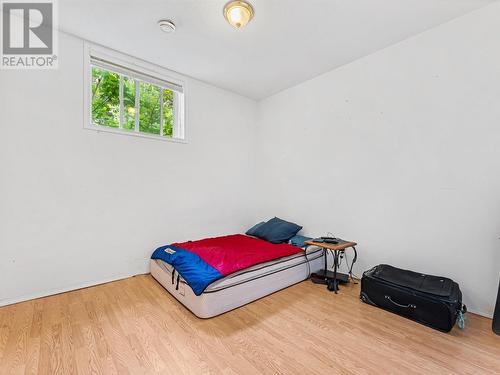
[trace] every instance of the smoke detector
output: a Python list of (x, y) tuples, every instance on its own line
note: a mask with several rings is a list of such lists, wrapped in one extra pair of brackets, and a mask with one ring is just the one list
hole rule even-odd
[(173, 21), (165, 19), (162, 19), (158, 21), (158, 26), (159, 24), (160, 29), (166, 33), (173, 33), (176, 29), (176, 27)]

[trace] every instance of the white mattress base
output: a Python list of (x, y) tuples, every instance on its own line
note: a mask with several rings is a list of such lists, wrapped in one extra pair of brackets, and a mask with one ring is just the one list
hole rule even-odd
[[(203, 318), (208, 318), (216, 316), (251, 302), (282, 289), (307, 279), (311, 273), (317, 271), (322, 268), (324, 261), (323, 256), (316, 256), (308, 261), (304, 255), (300, 259), (296, 258), (287, 265), (283, 263), (279, 266), (267, 267), (248, 273), (248, 280), (240, 280), (240, 282), (221, 289), (213, 288), (210, 292), (210, 285), (200, 296), (196, 296), (190, 287), (184, 282), (178, 283), (180, 288), (176, 289), (176, 283), (172, 283), (171, 273), (166, 264), (159, 260), (150, 260), (151, 275), (174, 297), (198, 317)], [(214, 283), (220, 284), (225, 278)], [(231, 274), (227, 278), (232, 278)]]

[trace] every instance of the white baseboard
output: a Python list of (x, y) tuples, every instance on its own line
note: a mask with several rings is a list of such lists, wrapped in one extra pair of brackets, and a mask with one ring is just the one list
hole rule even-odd
[(474, 310), (470, 310), (469, 312), (486, 318), (493, 319), (493, 313), (486, 313), (482, 311)]
[(57, 289), (36, 293), (26, 295), (19, 297), (7, 299), (0, 300), (0, 307), (14, 304), (31, 300), (50, 296), (80, 289), (94, 286), (111, 282), (124, 279), (138, 275), (145, 274), (143, 273), (135, 273), (131, 274), (124, 274), (112, 276), (101, 279), (95, 280), (73, 285), (63, 288)]

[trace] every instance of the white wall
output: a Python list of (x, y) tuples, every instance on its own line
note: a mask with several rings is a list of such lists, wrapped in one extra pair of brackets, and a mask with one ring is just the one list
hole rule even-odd
[(205, 236), (240, 232), (253, 223), (251, 184), (253, 180), (254, 160), (252, 152), (256, 106), (253, 101), (188, 78), (188, 145), (105, 133), (83, 129), (83, 41), (61, 33), (59, 69), (54, 71), (0, 71), (0, 289), (0, 305), (148, 271), (148, 258), (155, 247), (169, 242), (199, 238)]
[(306, 234), (320, 235), (330, 231), (339, 236), (359, 241), (359, 272), (379, 263), (386, 263), (423, 272), (449, 276), (460, 283), (468, 308), (481, 314), (492, 315), (500, 268), (500, 123), (500, 4), (496, 3), (271, 97), (260, 103), (257, 165), (262, 203), (258, 217), (277, 215), (304, 224)]

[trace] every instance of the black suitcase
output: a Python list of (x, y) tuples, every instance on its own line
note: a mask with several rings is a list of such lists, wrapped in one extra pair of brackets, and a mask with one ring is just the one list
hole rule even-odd
[(422, 274), (411, 271), (399, 269), (388, 265), (379, 265), (363, 273), (361, 281), (361, 292), (360, 297), (362, 301), (384, 309), (444, 332), (449, 332), (455, 324), (458, 316), (463, 322), (463, 315), (466, 309), (462, 302), (462, 295), (457, 283), (447, 278)]

